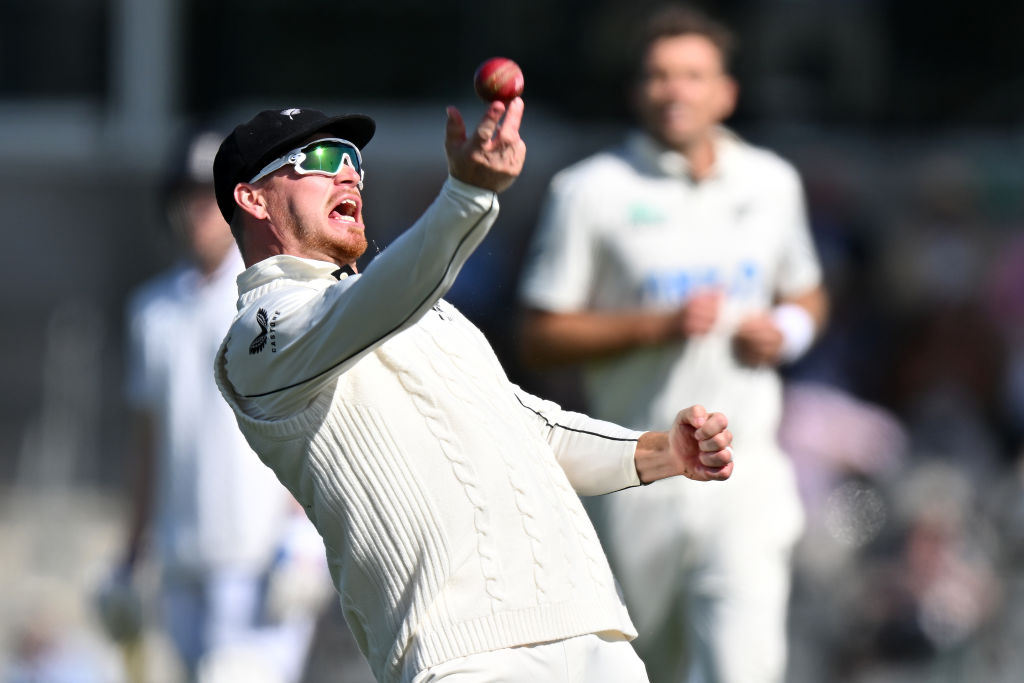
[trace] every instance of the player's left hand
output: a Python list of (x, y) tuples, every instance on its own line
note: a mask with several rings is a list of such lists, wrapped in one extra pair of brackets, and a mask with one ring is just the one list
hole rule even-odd
[(752, 316), (742, 321), (734, 335), (733, 341), (735, 353), (742, 363), (753, 366), (770, 365), (777, 365), (780, 361), (783, 342), (783, 335), (770, 315), (766, 313)]
[(518, 97), (506, 104), (501, 101), (491, 102), (481, 121), (471, 135), (467, 135), (466, 125), (459, 111), (454, 107), (448, 107), (445, 146), (450, 174), (461, 181), (496, 192), (501, 192), (511, 186), (522, 170), (526, 153), (526, 146), (519, 133), (524, 107), (523, 99)]
[(727, 429), (728, 421), (723, 413), (708, 413), (703, 406), (695, 405), (678, 412), (668, 432), (646, 432), (638, 442), (635, 462), (639, 479), (645, 484), (672, 476), (680, 475), (696, 481), (721, 481), (729, 478), (733, 470), (732, 433)]

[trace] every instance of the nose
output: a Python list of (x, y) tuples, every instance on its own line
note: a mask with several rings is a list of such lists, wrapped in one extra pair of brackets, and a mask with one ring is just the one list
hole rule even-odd
[(343, 165), (339, 172), (336, 174), (335, 179), (336, 184), (351, 185), (361, 185), (362, 181), (362, 177), (360, 173), (356, 171), (353, 167), (347, 165)]

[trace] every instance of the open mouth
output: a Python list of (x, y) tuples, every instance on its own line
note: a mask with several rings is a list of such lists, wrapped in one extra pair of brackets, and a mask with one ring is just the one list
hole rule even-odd
[(332, 220), (336, 220), (353, 223), (357, 222), (357, 217), (359, 208), (357, 202), (352, 199), (344, 199), (330, 212), (329, 216)]

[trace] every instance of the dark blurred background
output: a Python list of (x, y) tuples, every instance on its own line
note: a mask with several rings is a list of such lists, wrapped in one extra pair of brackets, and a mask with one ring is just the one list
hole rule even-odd
[[(783, 439), (798, 464), (809, 521), (795, 570), (790, 681), (1024, 681), (1024, 467), (1020, 457), (1024, 423), (1024, 51), (1024, 6), (991, 0), (929, 2), (866, 0), (734, 0), (700, 4), (739, 32), (740, 109), (729, 123), (742, 135), (793, 160), (804, 176), (812, 224), (835, 308), (829, 330), (815, 351), (789, 371)], [(471, 121), (484, 110), (472, 93), (472, 71), (487, 56), (512, 56), (526, 72), (528, 170), (502, 198), (502, 216), (449, 295), (492, 339), (514, 381), (580, 408), (572, 371), (541, 375), (525, 370), (514, 354), (515, 279), (546, 183), (557, 169), (619, 138), (629, 121), (627, 53), (634, 22), (657, 3), (562, 0), (505, 2), (378, 0), (275, 2), (268, 0), (4, 0), (0, 17), (0, 271), (5, 279), (0, 355), (5, 387), (0, 408), (0, 668), (28, 648), (40, 621), (102, 649), (87, 596), (122, 535), (128, 453), (122, 427), (122, 311), (129, 290), (178, 257), (158, 205), (162, 173), (184, 133), (196, 124), (233, 125), (260, 109), (300, 106), (371, 113), (379, 131), (367, 149), (366, 223), (381, 250), (429, 203), (446, 176), (442, 144), (445, 104), (457, 104)]]

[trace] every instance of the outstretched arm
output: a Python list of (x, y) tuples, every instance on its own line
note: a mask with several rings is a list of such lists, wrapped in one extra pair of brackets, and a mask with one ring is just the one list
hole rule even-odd
[(666, 432), (638, 432), (575, 412), (563, 410), (556, 404), (514, 387), (515, 396), (552, 448), (556, 459), (577, 493), (585, 496), (600, 495), (650, 482), (670, 476), (681, 475), (700, 481), (728, 479), (732, 472), (731, 433), (726, 429), (727, 423), (725, 416), (719, 413), (708, 414), (702, 406), (692, 406), (678, 414), (671, 429)]

